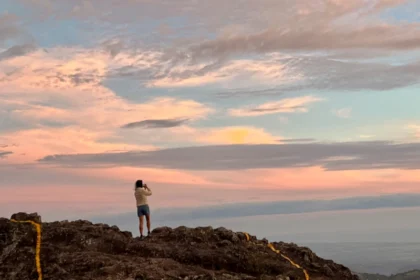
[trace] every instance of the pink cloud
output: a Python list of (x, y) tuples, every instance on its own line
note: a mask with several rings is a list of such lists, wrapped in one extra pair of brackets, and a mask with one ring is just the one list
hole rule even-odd
[[(88, 153), (123, 150), (153, 149), (155, 145), (148, 140), (157, 133), (153, 131), (139, 132), (147, 135), (141, 141), (137, 141), (139, 134), (134, 131), (131, 135), (131, 140), (119, 138), (121, 131), (120, 127), (125, 124), (150, 119), (183, 119), (194, 120), (206, 118), (215, 109), (193, 100), (184, 100), (171, 97), (158, 97), (142, 103), (131, 103), (100, 84), (109, 72), (124, 66), (130, 65), (140, 69), (149, 69), (159, 57), (159, 53), (145, 52), (136, 54), (120, 53), (112, 59), (103, 51), (74, 48), (54, 48), (46, 52), (42, 50), (0, 62), (0, 109), (5, 108), (13, 118), (36, 128), (1, 134), (0, 139), (6, 143), (19, 143), (19, 146), (14, 148), (12, 156), (7, 159), (10, 163), (27, 162), (49, 154), (62, 153)], [(66, 128), (54, 128), (42, 125), (51, 121), (64, 124)]]
[(155, 183), (180, 184), (181, 185), (199, 185), (204, 187), (209, 186), (213, 186), (216, 184), (198, 175), (180, 170), (175, 170), (151, 168), (118, 167), (112, 168), (102, 168), (100, 169), (94, 168), (72, 169), (68, 171), (79, 176), (85, 176), (91, 178), (103, 179), (106, 178), (114, 180), (117, 180), (133, 185), (135, 179), (141, 179), (146, 182), (151, 181)]
[[(0, 62), (0, 100), (11, 106), (18, 104), (22, 107), (19, 112), (20, 118), (27, 118), (35, 120), (50, 119), (54, 117), (56, 121), (71, 121), (92, 129), (100, 127), (118, 127), (122, 124), (148, 118), (158, 115), (161, 119), (180, 118), (198, 119), (214, 111), (207, 106), (191, 100), (181, 100), (170, 97), (162, 97), (156, 98), (146, 103), (133, 104), (117, 96), (114, 92), (100, 84), (107, 76), (108, 72), (129, 65), (135, 67), (139, 70), (150, 68), (155, 62), (157, 54), (142, 53), (135, 56), (128, 54), (119, 54), (112, 60), (104, 51), (68, 48), (55, 48), (48, 52), (40, 51), (23, 56)], [(69, 108), (56, 108), (53, 103), (58, 102), (68, 104)], [(49, 106), (31, 105), (28, 102), (42, 102), (51, 104)], [(75, 109), (78, 113), (74, 114)]]
[[(273, 189), (281, 191), (307, 191), (310, 193), (319, 191), (325, 194), (324, 192), (340, 190), (357, 194), (362, 194), (370, 191), (374, 193), (383, 191), (389, 188), (388, 191), (397, 193), (403, 189), (399, 188), (406, 183), (420, 183), (420, 174), (413, 170), (399, 170), (395, 169), (381, 170), (359, 170), (337, 171), (326, 171), (320, 167), (304, 167), (302, 168), (268, 169), (258, 169), (234, 171), (212, 171), (200, 172), (204, 178), (210, 181), (215, 181), (239, 188), (251, 187), (265, 189)], [(375, 185), (375, 189), (367, 190), (367, 185)], [(380, 187), (381, 185), (385, 186), (381, 191)], [(417, 191), (420, 191), (420, 187), (417, 187)], [(409, 189), (412, 190), (412, 185)]]
[(282, 99), (278, 101), (264, 103), (255, 107), (249, 107), (237, 109), (230, 109), (228, 113), (232, 116), (240, 117), (253, 116), (257, 116), (269, 114), (280, 113), (308, 112), (308, 106), (312, 103), (318, 102), (324, 99), (312, 96), (302, 96), (304, 97), (288, 98)]
[(62, 154), (107, 152), (115, 150), (151, 150), (156, 148), (151, 145), (131, 145), (123, 142), (117, 143), (113, 143), (100, 141), (100, 139), (111, 134), (109, 131), (94, 131), (74, 126), (60, 128), (46, 128), (22, 130), (14, 132), (5, 133), (0, 136), (0, 142), (7, 143), (15, 143), (17, 144), (9, 149), (14, 153), (7, 159), (9, 163), (25, 163), (32, 162), (44, 156), (55, 154)]
[(165, 170), (115, 167), (106, 169), (59, 169), (60, 176), (75, 176), (93, 179), (97, 178), (100, 184), (88, 184), (84, 183), (69, 185), (61, 185), (57, 183), (44, 185), (30, 184), (8, 187), (3, 185), (0, 199), (1, 213), (11, 213), (17, 211), (36, 211), (46, 213), (53, 211), (58, 211), (57, 218), (63, 219), (71, 214), (78, 218), (82, 215), (108, 214), (135, 211), (133, 192), (133, 185), (135, 180), (141, 178), (145, 180), (153, 190), (154, 194), (150, 199), (151, 206), (155, 210), (162, 207), (192, 207), (228, 203), (286, 200), (319, 199), (329, 199), (353, 196), (420, 192), (420, 175), (417, 171), (404, 170), (335, 171), (337, 172), (324, 171), (317, 167), (274, 170), (270, 169), (233, 171), (188, 172), (176, 170)]

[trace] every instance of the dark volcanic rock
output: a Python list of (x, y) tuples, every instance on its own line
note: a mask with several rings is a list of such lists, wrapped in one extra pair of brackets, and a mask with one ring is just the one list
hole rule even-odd
[[(145, 239), (133, 238), (130, 232), (119, 231), (118, 227), (101, 224), (93, 224), (88, 221), (78, 220), (70, 222), (66, 221), (47, 223), (42, 223), (42, 245), (40, 253), (43, 279), (78, 280), (92, 279), (105, 280), (181, 279), (188, 280), (239, 279), (296, 280), (305, 279), (304, 272), (268, 248), (268, 240), (257, 240), (253, 235), (248, 242), (245, 233), (238, 233), (222, 228), (203, 227), (189, 228), (182, 226), (175, 229), (164, 227), (154, 229), (151, 237)], [(0, 279), (21, 280), (38, 279), (35, 261), (35, 251), (37, 234), (32, 224), (16, 223), (4, 218), (0, 218)], [(358, 280), (357, 276), (353, 275), (348, 268), (330, 261), (319, 258), (309, 249), (286, 243), (273, 243), (275, 248), (305, 269), (312, 280), (330, 279), (335, 280)], [(16, 220), (30, 220), (40, 223), (42, 218), (35, 214), (18, 213), (11, 217)]]

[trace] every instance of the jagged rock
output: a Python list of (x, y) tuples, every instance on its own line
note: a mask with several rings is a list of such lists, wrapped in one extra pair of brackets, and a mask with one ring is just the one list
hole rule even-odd
[(24, 212), (20, 212), (12, 215), (11, 218), (12, 219), (19, 221), (33, 221), (37, 223), (42, 223), (41, 216), (38, 215), (38, 213), (32, 213), (28, 214)]
[[(145, 239), (133, 238), (130, 232), (120, 231), (118, 227), (104, 224), (94, 224), (88, 221), (79, 220), (71, 222), (67, 221), (42, 223), (41, 263), (44, 279), (81, 280), (89, 279), (108, 280), (170, 279), (197, 280), (229, 279), (234, 280), (272, 280), (296, 280), (305, 279), (302, 271), (268, 248), (268, 240), (260, 240), (250, 235), (250, 242), (244, 233), (237, 233), (224, 228), (201, 227), (189, 228), (182, 226), (175, 228), (164, 227), (153, 229), (151, 237)], [(8, 219), (0, 218), (0, 279), (11, 280), (22, 280), (37, 279), (35, 259), (36, 232), (31, 224), (15, 223)], [(277, 241), (273, 246), (308, 271), (311, 280), (329, 279), (334, 280), (358, 280), (357, 276), (353, 275), (349, 269), (332, 261), (319, 258), (310, 249)], [(28, 219), (41, 223), (41, 217), (36, 214), (16, 213), (11, 218), (18, 220)]]

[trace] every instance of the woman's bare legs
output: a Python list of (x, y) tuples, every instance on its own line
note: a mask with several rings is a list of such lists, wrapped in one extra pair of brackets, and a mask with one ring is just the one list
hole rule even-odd
[(148, 234), (150, 234), (150, 226), (151, 228), (150, 221), (150, 214), (147, 214), (146, 217), (147, 224)]
[(142, 238), (143, 234), (143, 216), (140, 216), (139, 219), (139, 227), (140, 235)]

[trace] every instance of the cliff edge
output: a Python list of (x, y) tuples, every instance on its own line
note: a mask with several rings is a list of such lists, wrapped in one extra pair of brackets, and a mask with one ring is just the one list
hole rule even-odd
[(163, 227), (154, 229), (151, 236), (145, 239), (133, 238), (130, 232), (120, 231), (118, 227), (104, 224), (95, 224), (83, 220), (42, 223), (40, 216), (35, 213), (16, 213), (10, 219), (0, 218), (0, 279), (11, 280), (47, 279), (72, 280), (83, 280), (87, 279), (108, 280), (179, 279), (187, 280), (222, 279), (244, 279), (309, 280), (360, 280), (349, 269), (332, 261), (320, 258), (307, 248), (281, 242), (270, 243), (266, 240), (258, 240), (254, 236), (221, 228), (204, 227), (190, 228), (182, 226), (175, 228)]

